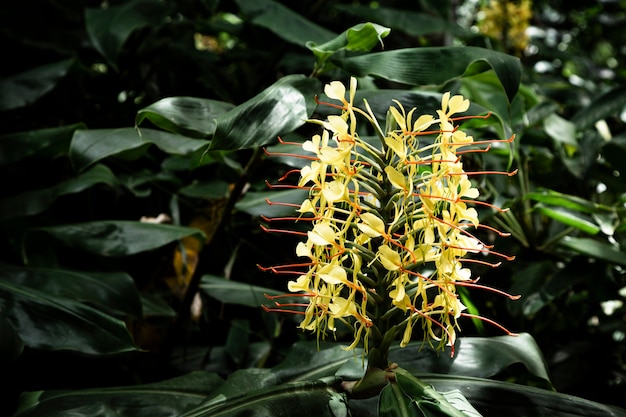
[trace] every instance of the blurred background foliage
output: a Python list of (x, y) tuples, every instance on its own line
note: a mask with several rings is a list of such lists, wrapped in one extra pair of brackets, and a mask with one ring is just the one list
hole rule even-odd
[[(481, 213), (488, 223), (513, 234), (496, 242), (498, 251), (517, 256), (499, 268), (476, 271), (484, 282), (523, 297), (511, 303), (487, 293), (463, 293), (465, 304), (514, 331), (532, 334), (545, 358), (555, 390), (623, 408), (626, 383), (626, 249), (624, 213), (626, 198), (626, 73), (626, 1), (407, 1), (120, 1), (41, 0), (35, 7), (27, 1), (0, 6), (0, 31), (5, 59), (0, 69), (0, 173), (4, 190), (0, 198), (0, 363), (9, 388), (3, 388), (3, 411), (11, 415), (22, 392), (145, 384), (203, 369), (225, 377), (240, 369), (280, 365), (293, 343), (309, 339), (292, 318), (268, 314), (259, 309), (264, 293), (284, 293), (287, 283), (257, 267), (293, 262), (296, 238), (262, 231), (263, 217), (281, 213), (278, 207), (265, 205), (268, 182), (280, 177), (293, 165), (293, 160), (265, 157), (259, 145), (273, 145), (278, 134), (304, 138), (312, 130), (295, 125), (265, 140), (240, 138), (234, 145), (226, 140), (237, 132), (255, 132), (241, 120), (223, 116), (282, 80), (305, 97), (308, 116), (322, 84), (310, 78), (287, 78), (296, 74), (310, 75), (317, 69), (311, 43), (322, 45), (356, 24), (373, 22), (392, 30), (373, 51), (434, 47), (480, 47), (520, 58), (521, 83), (509, 106), (493, 71), (479, 71), (417, 87), (388, 77), (362, 76), (359, 84), (369, 90), (396, 90), (438, 93), (453, 89), (496, 115), (486, 122), (477, 121), (469, 126), (502, 139), (516, 133), (514, 145), (471, 160), (475, 166), (504, 170), (519, 168), (517, 177), (480, 179), (484, 197), (512, 210), (505, 214)], [(322, 82), (348, 79), (352, 68), (334, 63), (313, 74)], [(497, 336), (500, 330), (464, 321), (463, 336)], [(525, 379), (516, 367), (504, 369), (496, 378), (516, 382)], [(339, 59), (359, 54), (345, 50), (333, 56)]]

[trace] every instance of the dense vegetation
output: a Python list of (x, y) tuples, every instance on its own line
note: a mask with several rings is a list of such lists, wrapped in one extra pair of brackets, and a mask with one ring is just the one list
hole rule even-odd
[[(521, 335), (512, 338), (484, 321), (461, 318), (454, 359), (415, 336), (406, 349), (393, 344), (389, 358), (411, 373), (398, 372), (398, 386), (424, 415), (458, 415), (441, 405), (436, 414), (425, 403), (462, 405), (466, 402), (418, 388), (420, 379), (444, 393), (457, 388), (482, 416), (495, 415), (506, 405), (512, 415), (539, 414), (552, 404), (570, 404), (559, 415), (624, 415), (626, 379), (626, 217), (626, 125), (625, 1), (532, 2), (440, 1), (401, 2), (236, 0), (172, 1), (146, 0), (90, 2), (48, 0), (34, 8), (25, 1), (0, 8), (5, 61), (1, 69), (0, 204), (0, 368), (7, 382), (2, 389), (2, 414), (19, 416), (52, 415), (178, 415), (235, 415), (246, 404), (269, 415), (283, 415), (304, 404), (316, 415), (342, 415), (349, 406), (339, 381), (360, 379), (362, 353), (340, 349), (351, 342), (352, 331), (342, 327), (318, 347), (315, 334), (297, 328), (301, 316), (267, 312), (275, 303), (266, 297), (287, 293), (287, 279), (264, 268), (298, 262), (295, 251), (301, 235), (267, 232), (282, 225), (269, 218), (294, 215), (291, 207), (266, 202), (301, 203), (305, 192), (268, 187), (288, 172), (302, 167), (298, 146), (277, 143), (302, 143), (319, 131), (307, 118), (323, 119), (333, 112), (323, 86), (336, 79), (348, 86), (352, 75), (359, 83), (355, 101), (361, 108), (364, 97), (381, 124), (392, 123), (386, 113), (394, 99), (421, 114), (434, 114), (447, 90), (470, 100), (469, 115), (480, 115), (461, 125), (478, 140), (496, 140), (489, 152), (464, 155), (465, 165), (475, 171), (517, 172), (515, 176), (490, 175), (471, 177), (484, 202), (511, 209), (503, 214), (485, 204), (477, 207), (482, 223), (511, 234), (508, 238), (481, 231), (498, 252), (516, 257), (494, 268), (476, 263), (471, 272), (484, 284), (522, 297), (513, 301), (492, 292), (461, 288), (458, 294), (469, 313), (488, 318)], [(350, 397), (352, 415), (376, 415), (376, 406)], [(380, 414), (393, 415), (398, 400), (382, 393)], [(363, 137), (374, 136), (371, 126), (358, 131)]]

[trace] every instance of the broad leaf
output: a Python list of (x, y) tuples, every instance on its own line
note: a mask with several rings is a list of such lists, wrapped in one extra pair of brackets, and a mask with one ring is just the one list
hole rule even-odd
[(28, 158), (41, 158), (51, 160), (61, 155), (65, 155), (68, 153), (70, 141), (75, 130), (85, 128), (84, 124), (77, 124), (61, 127), (21, 132), (0, 136), (0, 165), (10, 164), (21, 161)]
[(88, 354), (99, 355), (113, 354), (135, 350), (132, 340), (123, 321), (88, 305), (64, 296), (51, 294), (44, 290), (27, 286), (23, 283), (17, 284), (8, 279), (0, 279), (0, 309), (26, 346), (37, 349), (60, 350), (72, 350)]
[(538, 190), (540, 191), (530, 192), (525, 194), (523, 198), (554, 206), (558, 206), (567, 209), (579, 211), (585, 213), (600, 213), (613, 212), (612, 208), (587, 200), (577, 196), (566, 194), (551, 190)]
[(121, 316), (138, 318), (142, 316), (141, 301), (133, 280), (128, 274), (121, 272), (92, 272), (61, 269), (24, 267), (7, 265), (0, 265), (0, 275), (7, 281), (15, 285), (26, 287), (55, 296), (71, 298), (76, 301), (96, 306), (101, 310)]
[(590, 235), (595, 235), (601, 231), (600, 227), (592, 221), (589, 217), (579, 213), (558, 207), (551, 207), (540, 204), (537, 204), (533, 209), (545, 216), (553, 219), (563, 224), (580, 230)]
[(216, 127), (216, 118), (221, 115), (232, 109), (234, 105), (225, 102), (214, 100), (192, 97), (168, 97), (160, 100), (140, 110), (137, 114), (135, 121), (136, 125), (141, 125), (146, 119), (161, 129), (186, 136), (205, 138), (214, 134)]
[(316, 105), (315, 96), (319, 91), (320, 86), (318, 80), (298, 75), (291, 75), (282, 78), (256, 96), (218, 118), (216, 131), (210, 146), (210, 150), (232, 150), (248, 148), (255, 148), (275, 141), (279, 135), (288, 133), (303, 125), (313, 112)]
[(273, 289), (257, 286), (241, 282), (210, 275), (204, 275), (201, 279), (200, 287), (205, 293), (221, 302), (228, 304), (242, 305), (249, 307), (258, 308), (262, 305), (272, 306), (273, 302), (267, 299), (266, 295), (273, 296), (281, 295), (285, 293)]
[(296, 215), (294, 204), (300, 205), (308, 196), (308, 191), (300, 189), (287, 190), (251, 192), (246, 193), (243, 197), (235, 206), (237, 210), (244, 212), (256, 217), (261, 215), (270, 217), (292, 216)]
[(269, 30), (283, 40), (292, 43), (303, 46), (309, 41), (322, 42), (326, 41), (337, 35), (326, 29), (303, 17), (303, 15), (296, 12), (278, 2), (270, 0), (235, 0), (245, 18), (253, 24)]
[(173, 8), (170, 3), (152, 0), (133, 0), (118, 6), (114, 6), (85, 9), (85, 23), (88, 34), (93, 45), (112, 66), (116, 68), (116, 62), (124, 44), (132, 32), (140, 28), (150, 25), (159, 25), (165, 23), (165, 19)]
[(0, 219), (3, 218), (26, 216), (37, 214), (46, 210), (61, 196), (69, 194), (78, 193), (99, 184), (103, 184), (115, 189), (117, 184), (117, 180), (114, 174), (105, 165), (96, 165), (74, 178), (59, 183), (49, 188), (33, 191), (28, 191), (21, 194), (0, 200)]
[(0, 107), (0, 111), (15, 109), (26, 106), (35, 102), (43, 96), (55, 88), (61, 79), (65, 77), (75, 62), (74, 58), (61, 61), (34, 68), (22, 73), (11, 76), (0, 81)]
[(167, 153), (177, 155), (185, 155), (207, 147), (209, 142), (202, 140), (190, 138), (158, 130), (148, 129), (118, 128), (120, 129), (106, 129), (80, 130), (75, 132), (70, 147), (70, 157), (76, 169), (80, 171), (94, 163), (111, 156), (122, 154), (129, 151), (146, 148), (150, 145), (154, 145)]
[(150, 417), (178, 417), (190, 408), (195, 406), (204, 400), (209, 392), (222, 384), (223, 380), (215, 374), (199, 371), (165, 381), (149, 384), (110, 388), (96, 388), (73, 391), (56, 391), (34, 392), (27, 393), (22, 396), (20, 407), (14, 417), (63, 416), (108, 417), (112, 415), (121, 416)]
[(521, 77), (521, 68), (519, 59), (496, 51), (475, 47), (464, 47), (430, 47), (401, 49), (332, 60), (336, 65), (353, 75), (359, 77), (371, 76), (410, 85), (440, 85), (464, 75), (473, 75), (493, 68), (510, 103), (517, 92)]
[(24, 249), (26, 256), (38, 248), (38, 245), (46, 243), (36, 240), (42, 234), (47, 234), (70, 247), (106, 257), (118, 257), (131, 255), (150, 250), (156, 249), (188, 236), (192, 236), (203, 241), (203, 233), (198, 229), (165, 224), (158, 224), (130, 221), (95, 221), (91, 222), (33, 229), (28, 234)]

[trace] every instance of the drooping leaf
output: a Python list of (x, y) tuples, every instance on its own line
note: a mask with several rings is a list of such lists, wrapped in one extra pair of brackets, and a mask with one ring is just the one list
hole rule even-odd
[(214, 134), (216, 127), (216, 118), (230, 110), (235, 106), (230, 103), (214, 100), (192, 97), (169, 97), (160, 100), (138, 111), (135, 121), (136, 125), (140, 125), (147, 120), (159, 128), (168, 131), (186, 136), (205, 138)]
[(589, 217), (582, 214), (559, 207), (551, 207), (540, 204), (534, 206), (534, 210), (565, 225), (578, 229), (590, 235), (595, 235), (600, 232), (600, 228), (597, 224), (593, 223)]
[(360, 56), (332, 59), (337, 66), (358, 77), (372, 76), (409, 85), (440, 85), (464, 75), (473, 75), (491, 69), (495, 72), (510, 103), (517, 92), (521, 77), (521, 68), (519, 59), (496, 51), (475, 47), (466, 46), (462, 47), (429, 47), (401, 49), (368, 54)]
[(18, 195), (6, 198), (0, 200), (0, 219), (5, 218), (25, 216), (30, 216), (44, 211), (49, 208), (59, 197), (69, 194), (78, 193), (100, 184), (106, 185), (113, 189), (117, 184), (117, 180), (115, 176), (108, 167), (98, 164), (80, 174), (74, 178), (59, 183), (51, 187), (39, 190), (32, 191), (28, 191)]
[(93, 45), (113, 67), (117, 69), (117, 58), (125, 42), (133, 31), (146, 26), (163, 24), (173, 7), (170, 3), (152, 0), (133, 0), (118, 6), (111, 6), (99, 8), (86, 8), (85, 13), (85, 23), (88, 34)]
[(139, 294), (132, 278), (128, 274), (121, 272), (92, 272), (62, 269), (24, 267), (8, 265), (0, 265), (0, 275), (5, 279), (15, 285), (31, 288), (55, 296), (71, 298), (76, 301), (96, 306), (101, 309), (118, 315), (139, 318), (143, 314)]
[(11, 110), (26, 106), (33, 103), (54, 89), (62, 78), (64, 78), (75, 63), (75, 59), (67, 59), (31, 69), (22, 73), (11, 76), (0, 81), (0, 107), (0, 111)]
[(202, 402), (211, 391), (222, 385), (223, 380), (216, 374), (198, 371), (192, 373), (164, 381), (149, 384), (109, 388), (98, 388), (70, 391), (59, 391), (31, 392), (23, 394), (19, 408), (14, 417), (34, 417), (70, 415), (75, 416), (108, 417), (112, 415), (121, 416), (152, 417), (178, 417), (187, 410)]
[(258, 147), (275, 141), (279, 135), (288, 133), (303, 125), (311, 115), (316, 105), (315, 96), (319, 90), (319, 81), (314, 79), (299, 75), (290, 75), (282, 78), (256, 96), (221, 116), (217, 118), (217, 128), (210, 146), (210, 150), (232, 150)]
[(80, 130), (75, 132), (70, 147), (70, 157), (76, 169), (80, 171), (105, 158), (141, 148), (146, 148), (150, 145), (155, 145), (165, 152), (176, 155), (186, 155), (199, 149), (208, 147), (209, 142), (203, 140), (190, 138), (154, 129), (146, 129), (120, 128), (118, 129), (104, 129)]
[(27, 236), (24, 249), (25, 256), (38, 249), (38, 244), (46, 244), (35, 239), (43, 234), (47, 234), (66, 245), (70, 247), (106, 257), (118, 257), (131, 255), (150, 250), (156, 249), (188, 236), (192, 236), (202, 240), (204, 235), (198, 229), (165, 224), (159, 224), (130, 221), (95, 221), (83, 223), (58, 226), (45, 227), (31, 230)]
[(333, 32), (312, 22), (296, 12), (278, 2), (271, 0), (235, 0), (245, 18), (253, 24), (269, 30), (283, 40), (292, 43), (303, 46), (309, 41), (324, 42), (336, 36)]
[(56, 350), (71, 350), (94, 355), (105, 355), (131, 351), (136, 349), (123, 321), (115, 317), (69, 297), (54, 295), (42, 290), (15, 283), (6, 278), (0, 280), (0, 308), (26, 346), (37, 349)]

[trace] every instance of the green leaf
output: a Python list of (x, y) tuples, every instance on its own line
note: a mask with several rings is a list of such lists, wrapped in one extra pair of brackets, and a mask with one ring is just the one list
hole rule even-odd
[(158, 224), (129, 221), (95, 221), (83, 223), (32, 229), (27, 235), (24, 247), (25, 256), (38, 249), (38, 245), (46, 244), (35, 238), (43, 234), (49, 235), (70, 247), (106, 257), (118, 257), (131, 255), (159, 248), (188, 236), (192, 236), (200, 240), (204, 239), (203, 233), (199, 229), (165, 224)]
[(133, 0), (118, 6), (112, 6), (97, 8), (89, 8), (85, 10), (85, 23), (88, 34), (93, 45), (112, 66), (116, 68), (116, 62), (124, 44), (132, 32), (140, 28), (152, 25), (156, 26), (165, 23), (165, 19), (173, 9), (173, 4), (154, 0)]
[(235, 207), (238, 210), (249, 214), (256, 217), (263, 215), (269, 217), (294, 216), (296, 214), (294, 206), (289, 205), (294, 204), (300, 205), (308, 196), (308, 191), (303, 189), (291, 189), (288, 190), (249, 192), (244, 195), (242, 199), (238, 201)]
[(465, 46), (463, 47), (433, 47), (411, 48), (386, 51), (353, 57), (333, 59), (337, 66), (358, 77), (371, 76), (410, 85), (440, 85), (464, 75), (473, 75), (493, 68), (510, 102), (518, 91), (521, 75), (521, 68), (519, 59), (496, 51), (475, 47)]
[(138, 291), (131, 276), (122, 272), (92, 272), (60, 269), (24, 267), (7, 265), (0, 265), (0, 275), (13, 284), (31, 288), (54, 296), (67, 297), (79, 302), (86, 303), (117, 315), (138, 318), (142, 317), (142, 309)]
[(233, 319), (230, 324), (225, 346), (227, 354), (234, 363), (239, 367), (243, 365), (249, 345), (250, 322), (245, 319)]
[(75, 63), (75, 59), (72, 58), (34, 68), (24, 72), (3, 79), (0, 82), (0, 111), (10, 110), (15, 109), (29, 105), (35, 102), (55, 88), (61, 79), (65, 77)]
[(552, 139), (557, 150), (561, 160), (571, 174), (579, 178), (582, 178), (585, 167), (584, 160), (585, 155), (582, 155), (581, 148), (576, 138), (576, 126), (571, 122), (561, 117), (556, 114), (552, 114), (543, 120), (543, 126), (545, 131)]
[(96, 165), (74, 178), (67, 180), (45, 189), (32, 191), (28, 191), (18, 195), (6, 198), (0, 200), (0, 219), (13, 217), (30, 216), (47, 210), (55, 200), (64, 195), (78, 193), (95, 186), (99, 184), (103, 184), (115, 189), (117, 185), (117, 180), (114, 174), (105, 165)]
[(204, 147), (208, 147), (209, 141), (194, 139), (170, 133), (152, 129), (118, 128), (120, 129), (107, 129), (79, 130), (74, 133), (70, 147), (70, 157), (76, 169), (80, 171), (94, 163), (108, 157), (121, 154), (130, 151), (145, 148), (150, 145), (154, 145), (167, 153), (177, 155), (186, 155)]
[(28, 158), (43, 158), (49, 160), (68, 153), (70, 142), (74, 131), (85, 128), (84, 124), (76, 124), (62, 127), (36, 130), (16, 133), (0, 136), (0, 165), (5, 165), (18, 162)]
[(0, 308), (26, 346), (37, 349), (60, 350), (73, 350), (88, 354), (105, 355), (132, 351), (136, 349), (123, 321), (109, 314), (77, 301), (73, 298), (51, 294), (44, 290), (27, 286), (23, 283), (17, 284), (6, 278), (0, 278)]
[(214, 134), (216, 127), (216, 118), (230, 110), (235, 106), (230, 103), (214, 100), (191, 97), (168, 97), (160, 100), (142, 109), (137, 113), (135, 121), (136, 125), (141, 125), (146, 119), (159, 128), (168, 131), (186, 136), (204, 138)]
[(247, 415), (255, 415), (271, 417), (283, 417), (301, 414), (305, 410), (308, 415), (323, 417), (345, 417), (349, 416), (346, 398), (323, 381), (317, 382), (305, 382), (272, 386), (255, 390), (234, 398), (221, 396), (180, 416), (183, 417), (231, 417)]
[(577, 129), (582, 130), (590, 128), (596, 122), (611, 116), (618, 116), (626, 104), (626, 86), (619, 85), (593, 98), (591, 102), (575, 114), (571, 118)]
[(210, 296), (224, 303), (230, 304), (241, 305), (249, 307), (258, 308), (263, 305), (273, 305), (273, 302), (267, 299), (265, 295), (275, 296), (285, 294), (283, 292), (268, 288), (253, 285), (241, 282), (210, 275), (203, 275), (200, 284), (200, 289)]
[(540, 204), (538, 204), (532, 209), (567, 226), (573, 227), (591, 235), (595, 235), (601, 230), (599, 226), (592, 222), (588, 217), (561, 207), (551, 207)]
[(378, 23), (391, 28), (394, 32), (399, 31), (417, 37), (432, 34), (439, 34), (448, 32), (458, 36), (466, 36), (470, 33), (457, 24), (444, 19), (440, 16), (424, 13), (413, 12), (409, 10), (386, 7), (377, 7), (375, 8), (353, 4), (347, 5), (337, 4), (333, 6), (341, 11), (358, 17), (362, 19)]
[(275, 141), (279, 135), (288, 133), (303, 125), (313, 112), (316, 104), (314, 99), (320, 88), (320, 84), (318, 80), (298, 75), (291, 75), (282, 78), (256, 96), (221, 116), (217, 118), (217, 126), (215, 134), (210, 146), (210, 150), (232, 150), (248, 148), (255, 148)]
[(0, 312), (0, 366), (6, 366), (20, 356), (24, 347), (24, 343), (19, 336), (4, 314)]
[(398, 383), (390, 383), (381, 390), (378, 406), (378, 415), (381, 417), (419, 417), (425, 415), (415, 407), (410, 398), (404, 394)]
[(523, 195), (525, 199), (531, 200), (567, 209), (579, 211), (585, 213), (602, 213), (613, 212), (612, 208), (601, 205), (580, 197), (562, 193), (552, 190), (544, 189), (534, 192), (530, 192)]
[(177, 417), (190, 408), (196, 406), (206, 398), (207, 393), (221, 385), (223, 381), (217, 374), (198, 371), (189, 374), (164, 381), (148, 384), (109, 388), (98, 388), (70, 391), (51, 391), (26, 393), (22, 395), (20, 406), (14, 417), (75, 416), (108, 417), (112, 415), (121, 416), (152, 417)]
[(578, 238), (569, 236), (565, 236), (559, 243), (563, 248), (569, 249), (586, 256), (611, 263), (626, 266), (626, 253), (615, 249), (613, 246), (590, 238)]
[(275, 1), (269, 0), (235, 0), (245, 18), (253, 24), (269, 30), (283, 40), (295, 44), (303, 46), (309, 41), (324, 42), (336, 36), (336, 34), (326, 29), (303, 17), (303, 15), (294, 11), (287, 7)]
[(485, 415), (502, 415), (504, 409), (508, 417), (542, 416), (581, 417), (591, 416), (598, 417), (614, 417), (626, 415), (626, 410), (590, 401), (582, 398), (533, 387), (492, 380), (448, 375), (420, 374), (416, 376), (424, 382), (433, 386), (437, 391), (442, 392), (458, 389), (476, 409), (481, 411)]

